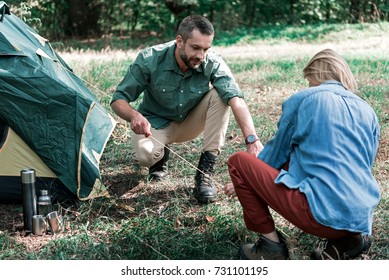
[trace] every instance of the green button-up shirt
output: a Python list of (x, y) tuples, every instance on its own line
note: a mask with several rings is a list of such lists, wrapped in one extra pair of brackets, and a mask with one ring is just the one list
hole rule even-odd
[(212, 87), (216, 89), (221, 99), (227, 104), (230, 99), (234, 97), (243, 97), (243, 96), (229, 68), (222, 58), (213, 52), (209, 52), (205, 60), (198, 69), (190, 69), (185, 73), (181, 72), (177, 64), (174, 54), (176, 43), (174, 41), (167, 43), (147, 48), (141, 51), (138, 55), (133, 64), (131, 64), (125, 76), (117, 88), (113, 96), (111, 103), (116, 100), (125, 100), (129, 102), (136, 101), (143, 92), (143, 98), (137, 109), (141, 113), (146, 117), (152, 126), (157, 129), (164, 128), (172, 121), (182, 121)]

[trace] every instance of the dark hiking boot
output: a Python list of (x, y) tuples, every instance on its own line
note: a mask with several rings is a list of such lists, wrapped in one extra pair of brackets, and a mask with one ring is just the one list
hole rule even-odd
[(168, 174), (168, 166), (167, 162), (169, 158), (170, 151), (165, 146), (164, 151), (164, 155), (161, 160), (160, 160), (149, 168), (149, 177), (148, 177), (150, 181), (154, 180), (155, 181), (159, 181), (166, 177)]
[(240, 259), (245, 260), (285, 260), (289, 258), (289, 252), (285, 240), (282, 235), (282, 234), (277, 231), (278, 236), (280, 240), (280, 243), (275, 242), (270, 240), (262, 235), (259, 236), (259, 240), (254, 244), (245, 244), (241, 246), (239, 253)]
[(216, 160), (217, 156), (207, 151), (201, 154), (198, 166), (198, 170), (196, 171), (195, 180), (195, 187), (193, 191), (195, 198), (201, 203), (211, 203), (216, 201), (217, 197), (217, 192), (215, 187), (212, 182), (211, 177), (214, 172), (214, 167)]
[(311, 254), (310, 259), (313, 260), (342, 260), (353, 259), (364, 253), (368, 251), (371, 245), (371, 240), (368, 235), (357, 234), (350, 237), (346, 237), (338, 239), (331, 239), (327, 240), (324, 250), (316, 250)]

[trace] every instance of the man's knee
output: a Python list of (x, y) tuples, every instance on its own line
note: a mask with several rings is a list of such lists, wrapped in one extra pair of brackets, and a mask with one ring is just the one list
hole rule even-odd
[(164, 151), (163, 147), (155, 147), (151, 141), (146, 142), (148, 143), (142, 143), (142, 144), (138, 146), (137, 151), (135, 156), (137, 161), (140, 165), (145, 167), (149, 167), (153, 165), (160, 160), (163, 156), (163, 151)]

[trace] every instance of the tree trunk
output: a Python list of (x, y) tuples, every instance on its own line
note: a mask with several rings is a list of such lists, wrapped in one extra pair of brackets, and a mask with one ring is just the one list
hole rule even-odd
[(290, 3), (289, 7), (290, 13), (290, 23), (293, 24), (295, 23), (294, 5), (295, 0), (294, 2), (294, 0), (290, 0), (289, 3)]
[(330, 21), (331, 11), (331, 5), (330, 1), (326, 1), (326, 6), (325, 4), (326, 8), (325, 6), (326, 11), (325, 12), (326, 22), (329, 22)]
[(253, 27), (255, 19), (255, 17), (257, 9), (256, 10), (257, 6), (256, 0), (252, 0), (250, 4), (247, 4), (247, 8), (248, 8), (247, 14), (249, 15), (249, 21), (248, 23), (249, 27)]
[(359, 0), (351, 0), (350, 11), (350, 18), (349, 22), (352, 23), (357, 23), (359, 20), (360, 15), (359, 4)]
[(70, 36), (83, 37), (89, 35), (98, 35), (100, 32), (98, 24), (98, 20), (101, 12), (101, 5), (97, 4), (93, 5), (94, 0), (82, 0), (84, 1), (76, 0), (67, 0), (69, 9), (68, 12), (68, 22), (67, 35)]
[(213, 4), (213, 2), (211, 2), (209, 12), (209, 20), (212, 22), (214, 22), (215, 16), (215, 10)]
[(379, 21), (380, 19), (380, 13), (379, 11), (375, 0), (371, 0), (370, 3), (370, 19), (373, 21)]
[(195, 3), (184, 3), (183, 1), (177, 0), (165, 0), (165, 4), (168, 9), (174, 14), (176, 22), (176, 30), (177, 30), (180, 23), (187, 15), (189, 15), (191, 10), (195, 10), (197, 7), (197, 2)]

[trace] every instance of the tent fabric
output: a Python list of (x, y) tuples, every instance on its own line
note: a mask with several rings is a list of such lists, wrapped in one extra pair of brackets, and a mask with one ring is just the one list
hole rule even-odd
[(0, 203), (13, 203), (22, 201), (22, 193), (20, 171), (29, 166), (34, 166), (36, 173), (36, 189), (37, 195), (42, 188), (48, 190), (52, 198), (53, 202), (61, 202), (61, 203), (74, 201), (77, 197), (73, 194), (59, 181), (57, 177), (52, 171), (39, 157), (35, 152), (31, 150), (23, 140), (8, 126), (0, 120)]
[(13, 176), (15, 177), (20, 176), (20, 171), (28, 166), (34, 166), (37, 176), (42, 177), (56, 178), (57, 176), (47, 166), (39, 157), (35, 152), (31, 150), (23, 140), (10, 128), (6, 128), (4, 135), (4, 141), (0, 147), (0, 160), (1, 172), (2, 176)]
[(4, 2), (0, 2), (0, 17), (3, 13), (0, 23), (0, 117), (39, 157), (67, 188), (81, 199), (89, 199), (103, 194), (105, 189), (100, 179), (99, 162), (106, 144), (116, 124), (113, 118), (100, 104), (96, 97), (73, 72), (51, 46), (49, 42), (21, 20), (9, 12), (8, 6)]

